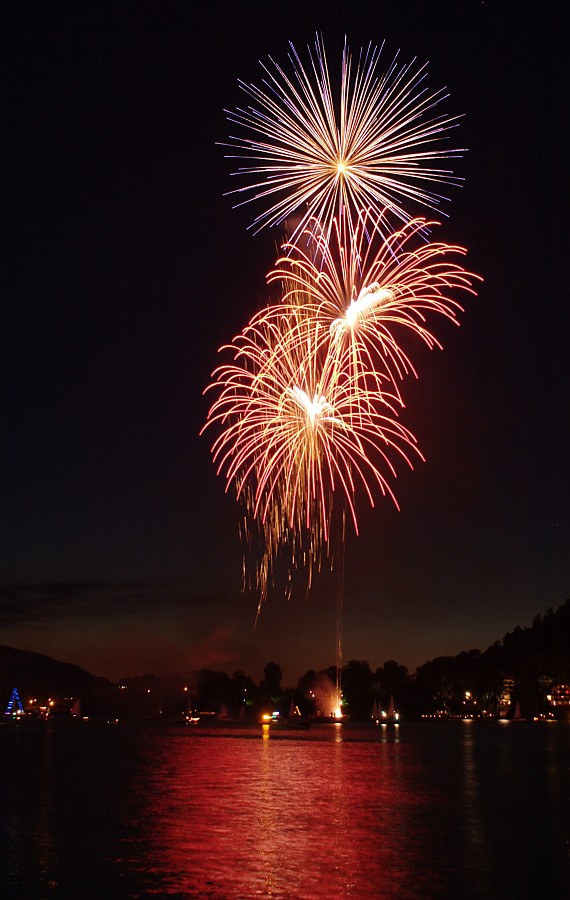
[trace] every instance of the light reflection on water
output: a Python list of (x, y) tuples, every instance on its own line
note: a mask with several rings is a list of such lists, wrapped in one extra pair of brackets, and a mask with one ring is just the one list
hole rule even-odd
[(422, 795), (406, 796), (397, 773), (397, 746), (370, 742), (343, 743), (341, 728), (325, 725), (326, 731), (313, 739), (223, 740), (218, 736), (188, 742), (182, 738), (171, 744), (168, 756), (169, 777), (165, 780), (163, 767), (156, 769), (146, 790), (156, 801), (149, 804), (146, 836), (158, 869), (177, 873), (172, 886), (181, 893), (187, 892), (199, 866), (208, 887), (218, 896), (332, 897), (350, 895), (357, 883), (371, 897), (381, 883), (386, 885), (385, 896), (391, 896), (391, 883), (398, 873), (398, 835), (405, 832), (410, 803), (422, 802)]
[(570, 816), (568, 808), (570, 727), (556, 724), (501, 727), (494, 723), (419, 723), (385, 727), (320, 724), (306, 732), (280, 731), (270, 726), (181, 729), (80, 726), (54, 724), (39, 730), (2, 729), (0, 744), (2, 772), (13, 772), (0, 812), (4, 897), (102, 897), (275, 898), (440, 898), (566, 897)]

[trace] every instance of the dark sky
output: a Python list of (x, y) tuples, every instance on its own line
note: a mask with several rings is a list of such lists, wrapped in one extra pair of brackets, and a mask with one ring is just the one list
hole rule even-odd
[(399, 513), (386, 501), (360, 511), (361, 536), (346, 543), (344, 658), (367, 659), (374, 668), (391, 657), (412, 668), (430, 658), (490, 643), (570, 596), (570, 476), (567, 461), (569, 412), (567, 246), (567, 76), (564, 4), (503, 2), (295, 2), (283, 3), (10, 4), (2, 13), (2, 178), (0, 530), (0, 643), (54, 655), (108, 677), (202, 667), (244, 669), (257, 680), (267, 660), (280, 662), (286, 681), (335, 662), (335, 580), (323, 577), (309, 598), (272, 595), (254, 633), (255, 597), (241, 595), (241, 549), (237, 532), (238, 508), (211, 464), (208, 437), (198, 437), (208, 407), (202, 392), (217, 361), (216, 348), (240, 330), (268, 296), (265, 281), (280, 233), (247, 233), (254, 210), (231, 210), (231, 165), (216, 144), (229, 134), (223, 110), (240, 104), (237, 79), (260, 82), (259, 59), (285, 60), (290, 39), (302, 53), (319, 29), (331, 60), (339, 58), (345, 33), (352, 48), (386, 40), (386, 59), (429, 61), (431, 87), (449, 87), (448, 114), (464, 113), (456, 142), (470, 150), (454, 167), (466, 186), (453, 190), (439, 238), (469, 247), (467, 266), (485, 277), (478, 299), (469, 299), (460, 330), (434, 323), (446, 350), (414, 353), (420, 380), (405, 385), (408, 406), (401, 419), (416, 434), (428, 462), (397, 478)]

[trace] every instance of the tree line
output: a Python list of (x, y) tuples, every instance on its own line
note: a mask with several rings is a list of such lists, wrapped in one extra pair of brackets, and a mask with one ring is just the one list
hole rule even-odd
[(570, 683), (570, 599), (555, 611), (549, 609), (543, 617), (537, 615), (530, 627), (517, 627), (483, 651), (472, 649), (453, 656), (438, 657), (423, 664), (413, 673), (394, 659), (373, 670), (366, 660), (349, 660), (338, 674), (335, 665), (321, 671), (307, 670), (293, 687), (284, 687), (280, 665), (274, 661), (267, 662), (259, 685), (243, 671), (229, 673), (204, 669), (187, 678), (177, 674), (160, 679), (149, 676), (124, 680), (122, 702), (147, 713), (173, 714), (188, 709), (232, 717), (255, 717), (264, 712), (279, 710), (281, 715), (287, 715), (295, 708), (303, 715), (330, 715), (336, 700), (336, 685), (340, 677), (343, 713), (355, 719), (369, 719), (373, 708), (387, 709), (391, 696), (405, 718), (429, 715), (499, 714), (507, 686), (511, 707), (518, 700), (526, 716), (541, 714), (548, 706), (548, 690), (555, 683)]

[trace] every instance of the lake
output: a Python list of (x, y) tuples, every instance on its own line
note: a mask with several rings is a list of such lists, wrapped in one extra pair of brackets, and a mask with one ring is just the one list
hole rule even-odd
[(5, 898), (120, 898), (159, 897), (227, 900), (255, 898), (502, 898), (567, 898), (570, 873), (570, 725), (562, 723), (505, 723), (482, 721), (427, 721), (385, 726), (320, 723), (306, 731), (278, 730), (273, 726), (203, 725), (184, 727), (117, 725), (75, 719), (0, 727), (2, 798), (0, 806), (0, 897)]

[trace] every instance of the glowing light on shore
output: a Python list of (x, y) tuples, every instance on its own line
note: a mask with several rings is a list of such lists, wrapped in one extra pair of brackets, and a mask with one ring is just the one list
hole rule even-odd
[(431, 186), (437, 183), (459, 184), (449, 169), (440, 167), (441, 160), (459, 157), (463, 151), (444, 146), (459, 117), (450, 117), (439, 111), (441, 102), (448, 97), (445, 89), (432, 91), (426, 86), (427, 64), (401, 63), (397, 54), (382, 70), (382, 49), (371, 45), (358, 53), (356, 66), (346, 42), (343, 50), (338, 91), (334, 91), (322, 40), (317, 36), (314, 49), (308, 48), (308, 64), (304, 66), (292, 43), (290, 47), (288, 72), (273, 59), (262, 65), (264, 75), (261, 87), (239, 81), (239, 85), (250, 101), (246, 107), (226, 112), (229, 121), (241, 129), (225, 145), (233, 151), (226, 156), (244, 162), (234, 173), (248, 182), (229, 193), (238, 196), (237, 206), (254, 201), (266, 207), (256, 217), (251, 226), (256, 232), (265, 226), (278, 225), (295, 214), (302, 217), (295, 236), (304, 228), (310, 217), (316, 217), (327, 234), (334, 217), (346, 207), (351, 213), (370, 204), (376, 209), (391, 208), (403, 223), (411, 218), (407, 202), (437, 209), (445, 198)]

